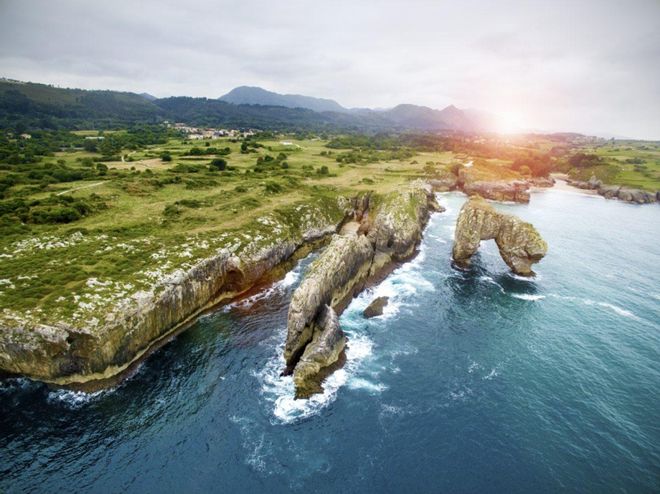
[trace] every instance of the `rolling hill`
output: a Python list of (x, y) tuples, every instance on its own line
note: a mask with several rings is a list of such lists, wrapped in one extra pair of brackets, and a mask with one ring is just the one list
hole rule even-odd
[(63, 88), (42, 84), (0, 79), (0, 128), (29, 129), (74, 129), (123, 127), (132, 124), (161, 122), (165, 120), (185, 122), (192, 125), (246, 127), (276, 130), (350, 131), (403, 131), (407, 130), (471, 132), (489, 130), (486, 121), (475, 112), (462, 110), (452, 106), (439, 110), (422, 106), (403, 104), (387, 110), (348, 110), (332, 100), (296, 95), (282, 95), (258, 88), (239, 87), (219, 99), (185, 97), (153, 98), (148, 95), (106, 90), (87, 90)]

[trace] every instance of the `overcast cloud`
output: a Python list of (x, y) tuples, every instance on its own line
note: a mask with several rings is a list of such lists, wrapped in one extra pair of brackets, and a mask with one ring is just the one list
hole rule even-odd
[(159, 96), (181, 95), (219, 97), (237, 85), (255, 85), (279, 92), (329, 97), (348, 107), (390, 107), (403, 102), (441, 108), (449, 104), (501, 114), (510, 123), (533, 129), (576, 131), (660, 139), (660, 0), (482, 1), (214, 1), (26, 1), (0, 0), (0, 76), (70, 87), (143, 91)]

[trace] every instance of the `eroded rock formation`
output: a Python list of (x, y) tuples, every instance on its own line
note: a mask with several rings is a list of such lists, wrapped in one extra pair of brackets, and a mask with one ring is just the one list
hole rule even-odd
[(533, 274), (531, 266), (542, 259), (547, 251), (547, 245), (533, 225), (527, 223), (512, 215), (501, 213), (496, 210), (481, 197), (477, 196), (470, 198), (463, 206), (458, 216), (452, 255), (454, 261), (460, 268), (469, 266), (471, 257), (477, 252), (481, 240), (495, 239), (501, 256), (508, 266), (517, 274), (528, 276)]
[(313, 323), (313, 338), (306, 347), (296, 366), (294, 374), (294, 381), (298, 397), (306, 397), (313, 393), (321, 391), (320, 382), (317, 378), (323, 370), (340, 360), (340, 356), (346, 345), (346, 338), (340, 327), (337, 314), (330, 306), (325, 305)]
[(369, 196), (368, 203), (360, 202), (359, 214), (353, 216), (360, 224), (357, 229), (352, 228), (342, 229), (343, 235), (335, 235), (326, 249), (310, 267), (303, 281), (293, 294), (290, 304), (288, 318), (288, 329), (284, 355), (287, 367), (284, 372), (293, 374), (298, 396), (304, 396), (319, 389), (324, 370), (336, 363), (346, 342), (339, 335), (339, 327), (334, 325), (333, 315), (341, 312), (354, 295), (362, 290), (368, 280), (379, 277), (393, 262), (403, 260), (413, 255), (422, 235), (422, 231), (432, 211), (440, 210), (430, 186), (421, 182), (415, 182), (405, 190), (381, 196)]

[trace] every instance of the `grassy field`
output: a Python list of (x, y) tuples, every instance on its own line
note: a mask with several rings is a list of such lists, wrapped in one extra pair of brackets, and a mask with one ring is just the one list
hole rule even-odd
[[(496, 146), (490, 158), (480, 143), (474, 150), (423, 152), (408, 148), (347, 148), (318, 139), (297, 139), (283, 135), (268, 139), (192, 141), (177, 136), (160, 144), (121, 149), (112, 162), (95, 152), (70, 147), (31, 163), (0, 164), (0, 183), (4, 197), (0, 202), (0, 323), (25, 325), (63, 321), (92, 327), (123, 299), (149, 289), (224, 248), (238, 254), (299, 231), (317, 218), (326, 218), (330, 223), (340, 215), (337, 198), (353, 196), (360, 191), (390, 192), (415, 178), (460, 174), (467, 180), (512, 180), (524, 177), (513, 165), (514, 157), (549, 152), (553, 143), (542, 139)], [(606, 182), (653, 190), (660, 188), (660, 146), (656, 143), (610, 141), (574, 148), (554, 162), (561, 167), (574, 152), (593, 153), (601, 160), (596, 167), (569, 170), (587, 180), (594, 173)], [(99, 135), (96, 131), (77, 131), (78, 138)], [(211, 166), (212, 161), (224, 159), (226, 166)]]
[(583, 152), (593, 154), (599, 157), (602, 163), (597, 166), (584, 169), (574, 169), (571, 174), (575, 179), (588, 180), (593, 174), (605, 183), (626, 186), (651, 191), (660, 190), (660, 143), (656, 142), (615, 140), (605, 142), (599, 145), (582, 148)]
[[(55, 198), (93, 206), (81, 218), (66, 223), (26, 224), (5, 219), (0, 229), (0, 320), (25, 325), (63, 321), (93, 327), (113, 305), (137, 292), (150, 289), (153, 285), (223, 248), (239, 253), (245, 248), (254, 248), (254, 239), (270, 240), (288, 232), (277, 226), (303, 227), (305, 217), (332, 214), (337, 208), (337, 195), (350, 196), (366, 190), (390, 191), (425, 173), (429, 166), (443, 168), (454, 161), (452, 153), (419, 153), (411, 159), (378, 161), (364, 164), (338, 163), (335, 156), (343, 150), (328, 151), (321, 139), (295, 140), (288, 138), (258, 141), (260, 146), (241, 154), (240, 143), (222, 139), (195, 143), (180, 138), (134, 151), (121, 151), (122, 160), (103, 163), (108, 169), (81, 180), (43, 185), (17, 184), (6, 193), (5, 204), (18, 197), (27, 204), (38, 200), (46, 204)], [(42, 160), (82, 171), (99, 154), (76, 150), (58, 153)], [(189, 155), (193, 146), (204, 150), (230, 148), (225, 171), (211, 169), (208, 164), (219, 155)], [(60, 207), (36, 205), (29, 210)], [(164, 153), (171, 155), (171, 162), (160, 159)], [(0, 169), (0, 177), (13, 172)]]

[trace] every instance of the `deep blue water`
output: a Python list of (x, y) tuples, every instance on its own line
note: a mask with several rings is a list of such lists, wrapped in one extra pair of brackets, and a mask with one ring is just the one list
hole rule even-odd
[[(439, 196), (449, 212), (432, 217), (419, 256), (374, 289), (356, 298), (340, 319), (350, 339), (347, 365), (328, 379), (325, 393), (310, 401), (293, 400), (290, 378), (279, 378), (288, 299), (313, 255), (268, 291), (232, 307), (218, 308), (148, 359), (133, 377), (114, 390), (91, 395), (51, 389), (25, 380), (8, 380), (0, 388), (0, 492), (290, 492), (660, 492), (660, 207), (637, 206), (555, 190), (534, 194), (530, 205), (497, 205), (534, 223), (548, 242), (549, 254), (536, 268), (538, 275), (533, 281), (512, 276), (498, 255), (494, 242), (484, 242), (470, 273), (455, 272), (449, 264), (454, 221), (464, 198), (456, 193)], [(359, 313), (374, 296), (382, 294), (392, 297), (384, 316), (366, 321)]]

